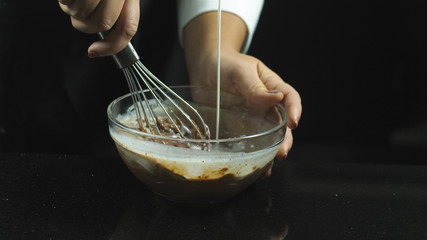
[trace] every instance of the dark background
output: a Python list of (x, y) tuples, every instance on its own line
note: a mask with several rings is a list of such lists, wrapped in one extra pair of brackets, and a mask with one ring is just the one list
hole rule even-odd
[[(309, 144), (323, 145), (332, 144), (348, 145), (352, 144), (378, 146), (427, 145), (427, 103), (426, 88), (427, 66), (426, 1), (419, 0), (399, 1), (359, 0), (335, 1), (298, 1), (266, 0), (262, 15), (249, 54), (259, 58), (300, 92), (303, 102), (303, 114), (299, 127), (294, 133), (294, 146)], [(81, 33), (73, 29), (67, 16), (60, 9), (56, 1), (30, 1), (0, 0), (0, 152), (13, 152), (115, 154), (113, 143), (108, 134), (106, 108), (112, 100), (128, 91), (123, 75), (109, 58), (91, 59), (87, 58), (87, 48), (98, 36)], [(178, 85), (186, 82), (182, 51), (177, 40), (176, 19), (176, 7), (174, 1), (158, 0), (144, 3), (142, 7), (142, 22), (134, 43), (143, 63), (159, 78), (171, 85)]]

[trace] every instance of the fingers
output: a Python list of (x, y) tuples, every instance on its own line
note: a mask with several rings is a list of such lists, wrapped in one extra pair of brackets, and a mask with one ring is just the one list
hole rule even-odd
[(260, 61), (258, 65), (258, 70), (260, 78), (263, 83), (270, 92), (274, 90), (279, 91), (283, 94), (282, 102), (289, 115), (289, 120), (288, 125), (291, 129), (295, 129), (298, 125), (298, 123), (302, 113), (302, 109), (301, 100), (299, 93), (290, 85), (282, 80), (278, 75), (266, 66)]
[(279, 160), (284, 160), (287, 156), (293, 144), (293, 138), (292, 131), (288, 126), (286, 132), (285, 137), (282, 143), (279, 147), (278, 153), (276, 155), (276, 159)]
[(106, 31), (110, 30), (117, 20), (123, 7), (125, 0), (76, 0), (65, 7), (61, 6), (64, 12), (70, 15), (73, 27), (80, 31), (87, 33), (94, 33)]
[(264, 109), (268, 109), (278, 103), (280, 103), (284, 96), (280, 90), (268, 88), (263, 81), (260, 81), (260, 76), (258, 70), (256, 66), (256, 62), (249, 58), (249, 67), (245, 67), (237, 68), (232, 75), (232, 82), (236, 89), (237, 93), (246, 99), (252, 104)]
[(77, 20), (81, 21), (85, 21), (95, 10), (99, 4), (100, 4), (101, 0), (58, 0), (60, 6), (63, 11), (71, 17)]
[(264, 178), (268, 178), (270, 177), (272, 173), (272, 169), (274, 162), (275, 161), (271, 161), (269, 164), (269, 165), (266, 171), (263, 173), (261, 177)]
[[(274, 72), (257, 59), (249, 56), (243, 57), (240, 55), (237, 57), (234, 56), (229, 62), (235, 64), (230, 64), (225, 67), (230, 73), (231, 78), (229, 78), (226, 91), (232, 89), (228, 86), (234, 86), (236, 93), (242, 96), (253, 105), (259, 106), (262, 109), (269, 109), (276, 104), (281, 103), (287, 111), (289, 118), (287, 125), (287, 130), (283, 142), (279, 148), (276, 158), (279, 160), (286, 158), (293, 144), (293, 140), (292, 129), (297, 128), (302, 111), (301, 99), (299, 94), (292, 86), (287, 83)], [(243, 60), (241, 64), (238, 64), (239, 60)]]
[(292, 86), (285, 82), (274, 72), (266, 66), (261, 62), (259, 62), (258, 67), (259, 76), (266, 88), (271, 90), (269, 92), (277, 91), (282, 93), (283, 98), (279, 100), (284, 106), (288, 113), (289, 119), (286, 132), (284, 139), (282, 143), (279, 147), (278, 152), (276, 155), (276, 160), (282, 160), (286, 158), (293, 144), (293, 140), (292, 129), (294, 129), (298, 126), (298, 122), (301, 116), (302, 110), (301, 99), (298, 93)]
[(89, 47), (88, 52), (89, 58), (113, 55), (121, 51), (130, 41), (137, 31), (140, 13), (139, 10), (139, 0), (58, 0), (61, 9), (70, 16), (73, 27), (80, 31), (87, 33), (94, 33), (110, 31), (103, 41), (101, 40), (94, 43)]
[(278, 90), (271, 89), (271, 90), (267, 89), (265, 85), (261, 82), (259, 82), (251, 87), (253, 88), (249, 90), (248, 93), (247, 99), (253, 103), (253, 104), (261, 106), (265, 108), (269, 108), (275, 105), (280, 102), (283, 98), (284, 96), (282, 92)]
[(104, 39), (96, 42), (91, 45), (88, 50), (88, 54), (90, 58), (97, 57), (108, 56), (113, 55), (121, 51), (130, 41), (137, 32), (140, 13), (139, 10), (139, 0), (126, 0), (123, 6), (123, 8), (117, 21), (112, 29)]
[[(284, 140), (280, 146), (279, 147), (278, 154), (277, 152), (275, 160), (284, 160), (287, 156), (291, 148), (293, 143), (293, 139), (292, 130), (289, 128), (287, 128), (287, 131)], [(263, 173), (262, 178), (266, 178), (270, 177), (272, 173), (272, 169), (274, 162), (275, 161), (272, 161), (265, 172)]]
[(256, 67), (248, 69), (242, 68), (235, 71), (240, 73), (235, 75), (233, 81), (237, 87), (238, 94), (240, 94), (251, 103), (262, 108), (268, 108), (278, 103), (282, 103), (288, 112), (289, 118), (288, 125), (291, 129), (295, 129), (298, 125), (299, 120), (301, 116), (302, 110), (301, 99), (297, 91), (291, 86), (285, 82), (279, 76), (260, 61), (249, 58), (252, 65), (255, 61)]
[(285, 87), (283, 103), (287, 111), (289, 116), (289, 120), (288, 125), (291, 129), (293, 129), (297, 128), (299, 121), (301, 117), (302, 111), (301, 99), (299, 94), (293, 87), (286, 83), (285, 82)]

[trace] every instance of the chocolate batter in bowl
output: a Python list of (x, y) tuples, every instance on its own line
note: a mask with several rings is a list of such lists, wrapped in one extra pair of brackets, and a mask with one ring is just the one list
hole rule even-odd
[[(206, 203), (224, 201), (238, 194), (251, 184), (268, 169), (269, 163), (273, 160), (286, 133), (287, 113), (280, 104), (270, 109), (258, 109), (247, 105), (245, 101), (236, 97), (227, 95), (221, 96), (220, 132), (218, 140), (213, 136), (209, 139), (184, 139), (171, 136), (163, 136), (155, 135), (138, 130), (131, 97), (127, 94), (113, 101), (108, 107), (109, 129), (111, 137), (115, 141), (119, 154), (131, 172), (148, 187), (154, 192), (171, 200), (195, 203)], [(212, 90), (206, 88), (194, 86), (183, 86), (171, 88), (188, 102), (192, 104), (202, 116), (212, 132), (215, 132), (216, 120), (216, 107), (211, 105), (217, 101), (211, 100), (211, 96), (216, 97), (216, 93)]]

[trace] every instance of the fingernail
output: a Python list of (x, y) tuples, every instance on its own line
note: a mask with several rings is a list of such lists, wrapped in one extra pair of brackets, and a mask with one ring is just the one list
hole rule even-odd
[(287, 158), (288, 154), (288, 152), (290, 151), (286, 150), (283, 155), (282, 155), (280, 159), (277, 160), (281, 160), (279, 161), (284, 160)]
[(269, 90), (268, 93), (273, 94), (280, 93), (280, 91), (278, 90)]
[(95, 58), (99, 56), (97, 52), (89, 52), (88, 55), (89, 58)]
[(100, 49), (102, 49), (102, 43), (99, 41), (97, 41), (93, 43), (89, 46), (88, 50), (88, 54), (89, 58), (93, 58), (100, 57), (100, 53), (99, 55)]

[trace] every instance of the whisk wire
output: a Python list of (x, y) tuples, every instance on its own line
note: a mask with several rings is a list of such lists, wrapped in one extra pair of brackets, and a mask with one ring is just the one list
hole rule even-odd
[[(145, 105), (148, 107), (143, 107), (144, 113), (145, 118), (147, 119), (147, 123), (149, 124), (149, 127), (152, 131), (153, 127), (152, 128), (151, 123), (147, 117), (146, 111), (148, 111), (150, 118), (154, 124), (155, 129), (156, 129), (158, 134), (161, 135), (161, 132), (160, 132), (158, 120), (155, 113), (153, 108), (150, 103), (139, 81), (135, 80), (138, 79), (135, 73), (136, 72), (141, 79), (142, 79), (144, 83), (149, 89), (152, 94), (153, 92), (153, 88), (151, 86), (147, 85), (147, 83), (145, 79), (141, 74), (135, 67), (136, 66), (132, 66), (134, 70), (133, 73), (132, 71), (134, 78), (130, 80), (135, 84), (137, 85), (137, 92), (141, 93), (144, 99)], [(162, 106), (162, 105), (159, 101), (154, 94), (152, 95), (155, 96), (156, 101), (158, 105)], [(140, 105), (143, 106), (142, 104)], [(142, 99), (141, 102), (142, 103)]]
[[(148, 111), (148, 112), (150, 116), (153, 121), (152, 122), (154, 123), (154, 127), (159, 135), (161, 135), (161, 133), (157, 123), (157, 120), (155, 116), (154, 111), (144, 91), (140, 90), (139, 90), (141, 93), (143, 97), (144, 101), (148, 107), (148, 110), (146, 110), (147, 109), (143, 107), (142, 99), (140, 105), (142, 107), (144, 114), (144, 115), (148, 122), (149, 127), (152, 133), (154, 133), (152, 130), (153, 128), (150, 121), (148, 121), (146, 111)], [(139, 86), (139, 83), (138, 84)], [(141, 87), (140, 88), (141, 90)]]
[[(171, 122), (175, 128), (175, 130), (179, 133), (182, 138), (184, 138), (184, 134), (183, 134), (171, 115), (169, 111), (167, 110), (162, 102), (164, 101), (163, 98), (155, 91), (157, 90), (161, 91), (167, 98), (171, 100), (173, 104), (173, 100), (168, 97), (166, 93), (164, 93), (158, 85), (154, 82), (151, 80), (153, 79), (149, 78), (154, 76), (149, 76), (146, 72), (142, 71), (136, 71), (137, 73), (144, 83), (149, 89), (153, 94), (154, 99), (156, 100), (157, 104), (163, 111)], [(142, 64), (142, 63), (138, 61), (133, 67), (135, 68), (140, 65), (144, 66)], [(140, 86), (139, 82), (136, 81), (139, 86), (141, 91), (142, 91), (142, 87)], [(158, 120), (156, 117), (155, 119), (156, 123)], [(177, 118), (176, 114), (175, 117)], [(148, 107), (151, 108), (151, 106)], [(149, 106), (148, 102), (147, 103)]]
[[(132, 78), (132, 73), (128, 68), (124, 68), (121, 70), (123, 70), (125, 77), (125, 78), (127, 81), (128, 86), (130, 90), (132, 100), (134, 104), (135, 113), (137, 118), (138, 124), (140, 126), (141, 130), (145, 130), (140, 111), (143, 109), (138, 107), (137, 103), (140, 102), (139, 98), (140, 98), (138, 94), (137, 93), (137, 89), (135, 89), (135, 87), (133, 83), (130, 79)], [(145, 111), (144, 114), (145, 116)]]
[[(127, 81), (131, 92), (131, 95), (136, 97), (131, 98), (134, 102), (134, 107), (136, 111), (138, 121), (140, 128), (145, 129), (143, 119), (145, 119), (146, 125), (147, 123), (148, 128), (151, 133), (155, 134), (154, 129), (157, 131), (157, 134), (160, 134), (160, 130), (157, 125), (155, 115), (153, 110), (139, 82), (134, 79), (138, 78), (133, 70), (128, 68), (122, 69), (129, 74), (125, 75)], [(147, 111), (147, 107), (144, 107), (144, 103), (149, 107)], [(144, 118), (142, 118), (141, 112), (144, 114)], [(142, 95), (144, 100), (142, 100), (141, 95)], [(150, 116), (149, 119), (148, 115)]]
[[(206, 139), (210, 138), (209, 130), (203, 119), (196, 109), (172, 90), (147, 69), (139, 60), (139, 56), (135, 50), (130, 42), (122, 51), (112, 56), (115, 63), (123, 71), (129, 87), (138, 123), (142, 131), (148, 131), (153, 134), (163, 135), (158, 127), (166, 128), (170, 127), (162, 123), (153, 107), (154, 101), (163, 111), (176, 131), (183, 139), (185, 137), (182, 131), (188, 133), (192, 132), (185, 123), (181, 121), (177, 114), (183, 115), (186, 120), (193, 128), (196, 132), (198, 136), (194, 136), (202, 139)], [(202, 134), (198, 125), (174, 100), (179, 100), (185, 106), (195, 114), (203, 128), (205, 134)], [(145, 93), (147, 91), (141, 87), (141, 80), (153, 96), (153, 99), (148, 99)], [(108, 32), (97, 33), (103, 40)], [(177, 111), (171, 110), (173, 108), (165, 107), (166, 103), (174, 106)], [(180, 124), (182, 129), (177, 126)], [(168, 102), (163, 99), (166, 98)]]
[(165, 84), (153, 74), (139, 61), (136, 64), (140, 69), (147, 77), (147, 75), (151, 76), (146, 78), (151, 82), (151, 84), (155, 85), (158, 90), (182, 113), (189, 123), (193, 125), (199, 136), (203, 136), (199, 128), (185, 111), (177, 104), (175, 102), (171, 97), (162, 90), (162, 88), (158, 87), (157, 83), (160, 85), (175, 97), (183, 103), (193, 111), (200, 120), (204, 128), (206, 125), (203, 119), (196, 109), (183, 99), (177, 94), (173, 91)]

